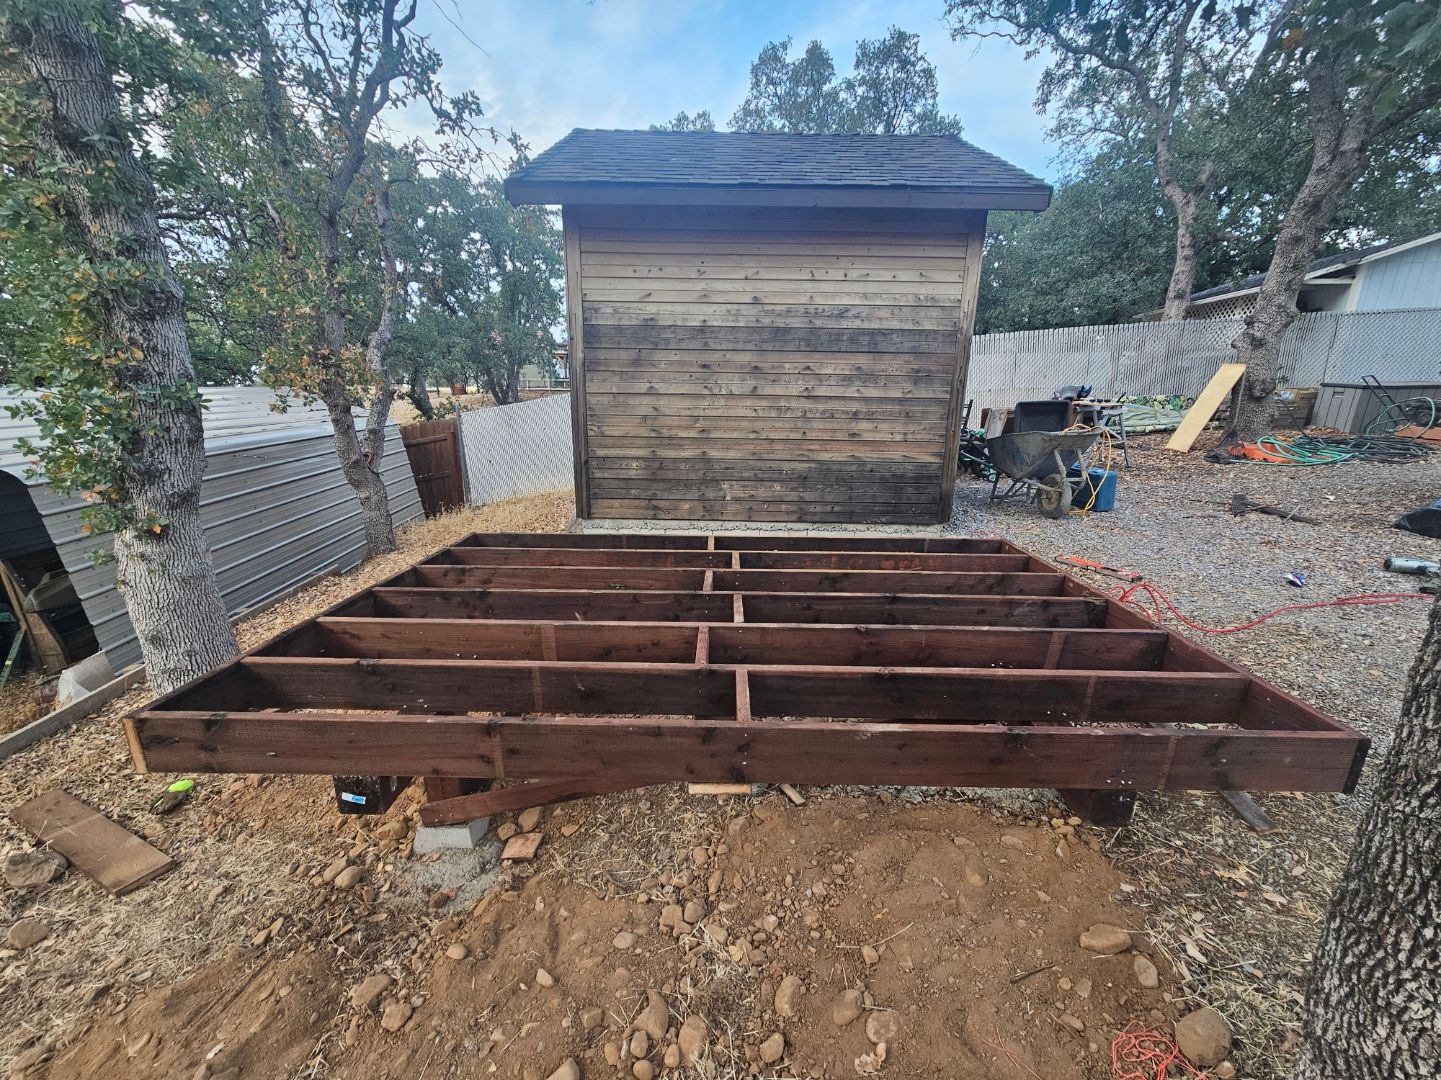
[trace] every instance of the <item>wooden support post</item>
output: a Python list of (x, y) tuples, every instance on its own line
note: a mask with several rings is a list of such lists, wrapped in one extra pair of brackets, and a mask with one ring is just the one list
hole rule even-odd
[(427, 804), (488, 791), (493, 781), (487, 778), (436, 777), (431, 776), (424, 779), (423, 783)]
[(1101, 827), (1125, 827), (1132, 819), (1136, 797), (1134, 791), (1120, 791), (1097, 789), (1061, 789), (1057, 792), (1072, 812), (1088, 824)]

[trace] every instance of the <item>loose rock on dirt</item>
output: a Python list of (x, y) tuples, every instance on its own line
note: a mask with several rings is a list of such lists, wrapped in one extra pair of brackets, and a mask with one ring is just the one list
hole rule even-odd
[(1175, 1023), (1176, 1042), (1183, 1053), (1197, 1066), (1207, 1068), (1218, 1064), (1227, 1058), (1231, 1050), (1232, 1033), (1229, 1023), (1214, 1009), (1206, 1007), (1189, 1014)]

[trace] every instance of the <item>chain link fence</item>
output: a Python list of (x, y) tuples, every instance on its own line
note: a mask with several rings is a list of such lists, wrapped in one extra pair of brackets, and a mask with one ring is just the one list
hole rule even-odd
[(570, 393), (566, 392), (514, 404), (462, 412), (459, 416), (458, 433), (468, 502), (477, 506), (520, 496), (572, 489), (574, 479)]
[[(978, 336), (974, 339), (966, 395), (980, 408), (1009, 406), (1018, 400), (1047, 399), (1061, 386), (1091, 385), (1099, 396), (1176, 395), (1195, 397), (1221, 364), (1234, 358), (1231, 343), (1244, 325), (1239, 317), (1164, 323), (1138, 323), (1060, 328)], [(1441, 381), (1441, 358), (1435, 346), (1441, 335), (1441, 309), (1419, 309), (1360, 313), (1309, 313), (1301, 315), (1283, 337), (1280, 367), (1285, 384), (1300, 387), (1359, 382), (1362, 375), (1376, 375), (1383, 384), (1422, 385)]]

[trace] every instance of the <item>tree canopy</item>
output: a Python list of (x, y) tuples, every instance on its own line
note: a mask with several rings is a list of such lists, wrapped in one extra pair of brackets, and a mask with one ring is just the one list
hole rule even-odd
[(852, 75), (839, 78), (830, 51), (819, 41), (811, 41), (797, 58), (791, 58), (792, 38), (766, 44), (751, 67), (748, 93), (729, 121), (735, 131), (813, 133), (959, 134), (962, 126), (956, 117), (939, 112), (936, 68), (919, 50), (919, 36), (893, 26), (884, 38), (857, 42)]

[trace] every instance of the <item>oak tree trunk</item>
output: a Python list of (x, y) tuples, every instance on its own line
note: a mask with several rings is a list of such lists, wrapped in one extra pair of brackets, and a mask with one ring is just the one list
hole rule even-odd
[(1168, 284), (1161, 321), (1172, 321), (1184, 319), (1187, 311), (1196, 276), (1200, 252), (1200, 247), (1194, 234), (1198, 209), (1195, 200), (1173, 200), (1177, 215), (1176, 248), (1172, 274)]
[(1295, 1073), (1297, 1080), (1414, 1080), (1436, 1076), (1441, 1064), (1441, 855), (1441, 603), (1432, 606), (1427, 634), (1409, 677), (1400, 721), (1379, 769), (1372, 801), (1362, 820), (1342, 881), (1329, 909), (1316, 955), (1306, 1007), (1303, 1042)]
[[(139, 352), (118, 377), (133, 397), (137, 430), (119, 481), (133, 519), (159, 522), (158, 531), (130, 526), (114, 537), (118, 579), (155, 691), (168, 692), (236, 654), (237, 644), (220, 592), (198, 509), (205, 458), (201, 410), (186, 332), (182, 291), (171, 273), (157, 222), (152, 179), (128, 143), (110, 73), (95, 36), (73, 10), (62, 4), (23, 23), (11, 23), (12, 38), (48, 97), (48, 135), (66, 168), (66, 208), (91, 258), (98, 262), (124, 258), (144, 264), (151, 272), (123, 297), (105, 290), (99, 294), (104, 324), (113, 336)], [(88, 181), (108, 174), (112, 183)]]
[(406, 396), (424, 420), (435, 420), (434, 408), (429, 398), (428, 387), (418, 365), (412, 367)]
[(1297, 302), (1308, 268), (1343, 198), (1363, 175), (1367, 166), (1373, 104), (1364, 94), (1359, 101), (1348, 102), (1344, 86), (1334, 70), (1320, 60), (1307, 70), (1309, 124), (1314, 143), (1310, 169), (1288, 208), (1277, 236), (1273, 256), (1253, 309), (1235, 340), (1236, 361), (1247, 365), (1235, 403), (1231, 426), (1222, 442), (1253, 442), (1269, 432), (1274, 413), (1282, 336), (1298, 316)]
[(344, 199), (359, 169), (361, 157), (354, 157), (343, 164), (332, 186), (332, 195), (321, 217), (321, 242), (326, 271), (326, 310), (323, 322), (328, 372), (321, 385), (321, 396), (331, 420), (336, 451), (342, 470), (360, 505), (368, 558), (390, 552), (397, 548), (387, 489), (381, 471), (385, 448), (388, 417), (395, 390), (383, 360), (394, 333), (401, 290), (396, 260), (390, 246), (390, 206), (383, 184), (377, 187), (376, 204), (384, 278), (381, 315), (364, 348), (364, 371), (371, 384), (366, 427), (363, 438), (357, 430), (352, 411), (352, 395), (345, 371), (349, 337), (339, 283), (342, 257), (340, 215)]

